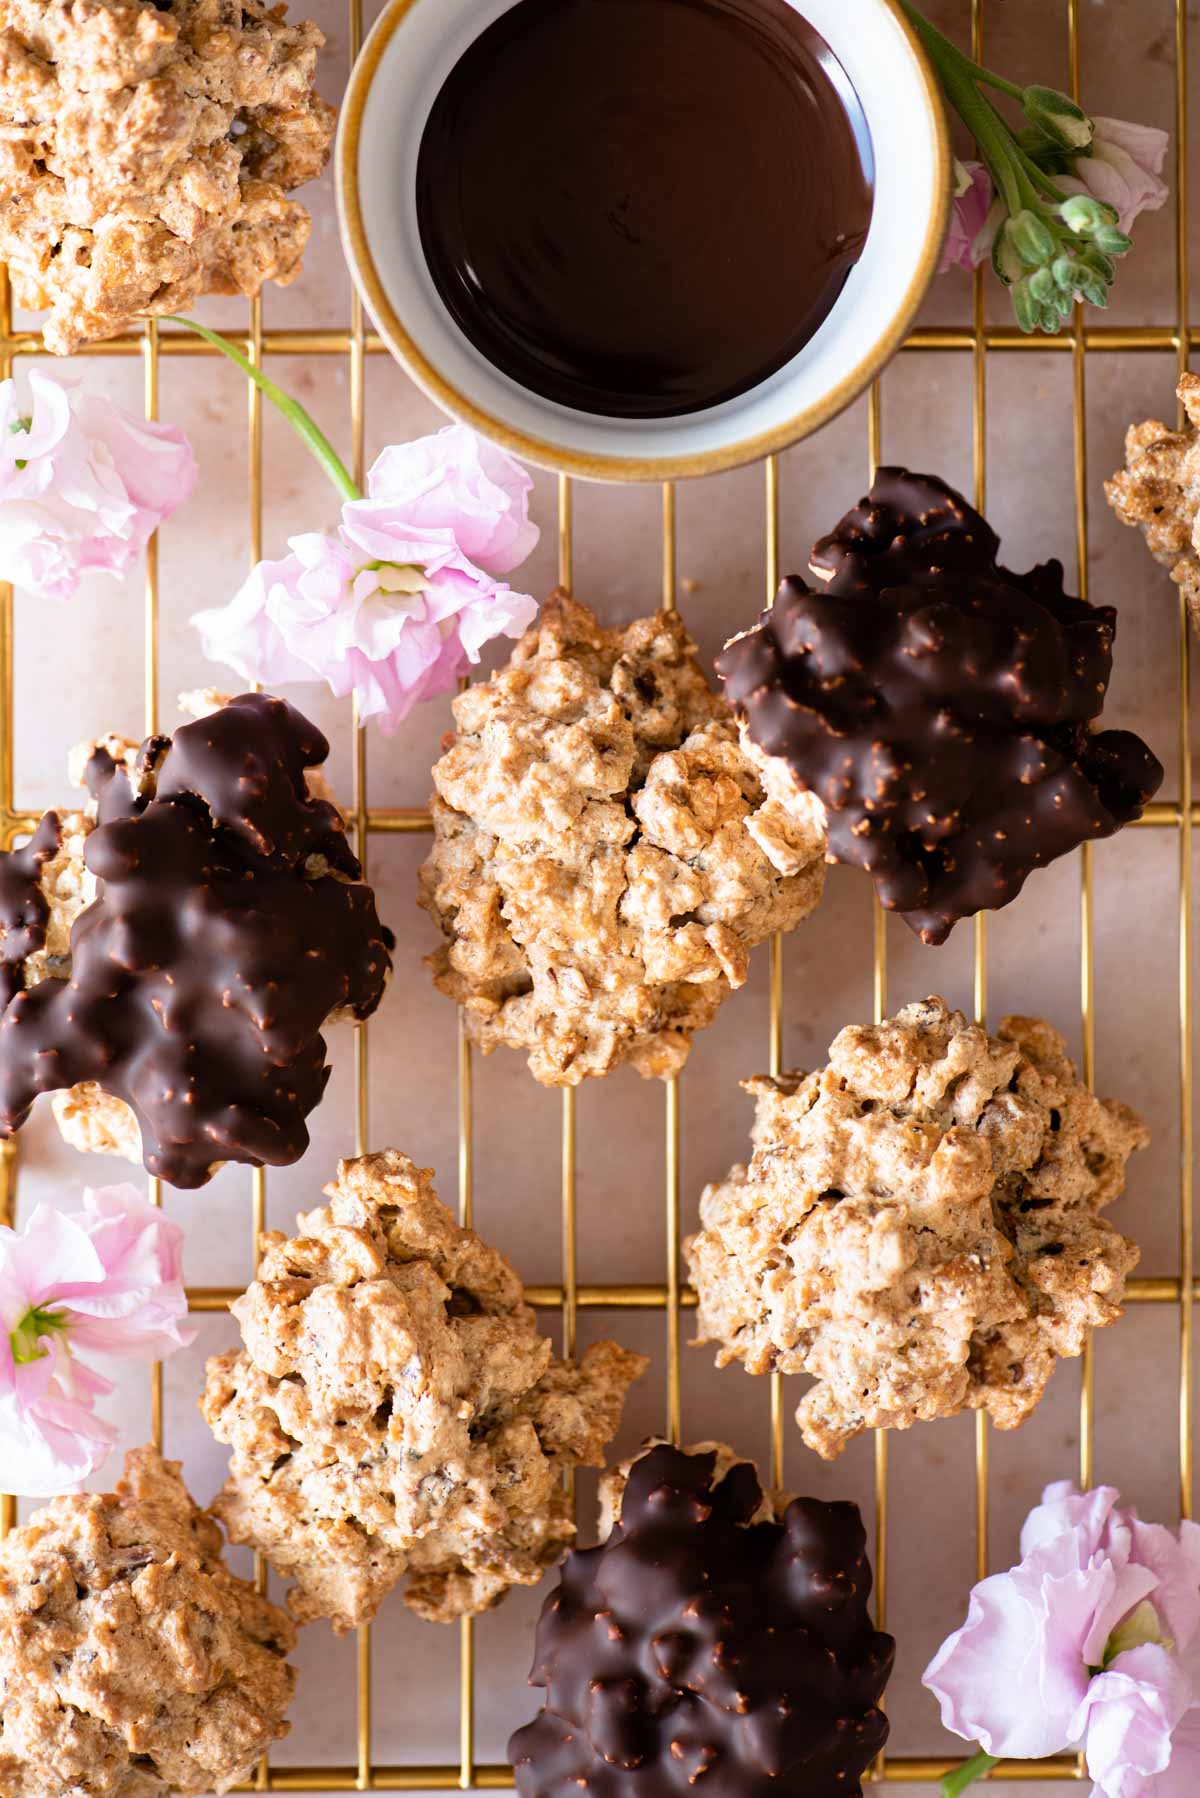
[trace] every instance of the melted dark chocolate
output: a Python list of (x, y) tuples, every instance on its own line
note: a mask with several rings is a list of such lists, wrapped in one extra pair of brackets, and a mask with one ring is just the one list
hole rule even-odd
[(753, 388), (798, 352), (824, 321), (862, 249), (871, 215), (873, 174), (867, 129), (856, 94), (824, 40), (783, 0), (519, 0), (464, 53), (436, 99), (422, 138), (417, 175), (418, 220), (426, 260), (443, 301), (475, 348), (523, 387), (576, 409), (615, 417), (666, 417), (704, 408)]
[(874, 1629), (868, 1611), (871, 1577), (861, 1519), (855, 1505), (799, 1498), (790, 1503), (781, 1522), (748, 1523), (762, 1496), (753, 1467), (742, 1463), (713, 1486), (715, 1456), (658, 1446), (632, 1466), (619, 1522), (604, 1545), (570, 1554), (539, 1621), (531, 1683), (547, 1690), (542, 1714), (511, 1737), (509, 1752), (521, 1798), (550, 1798), (578, 1788), (597, 1798), (678, 1798), (690, 1788), (721, 1798), (861, 1798), (860, 1776), (888, 1737), (888, 1723), (879, 1706), (894, 1661), (894, 1640)]
[(50, 908), (40, 886), (41, 867), (57, 852), (62, 840), (57, 814), (47, 813), (40, 822), (36, 832), (26, 845), (7, 854), (0, 854), (0, 1012), (7, 1005), (23, 985), (22, 966), (26, 958), (44, 947)]
[(1102, 709), (1111, 671), (1116, 612), (1065, 594), (1059, 561), (1017, 575), (999, 565), (997, 535), (962, 497), (936, 478), (883, 467), (869, 495), (814, 549), (811, 568), (829, 579), (819, 592), (790, 577), (756, 627), (728, 644), (716, 666), (754, 744), (782, 760), (825, 807), (829, 856), (870, 872), (884, 906), (899, 911), (928, 944), (942, 942), (958, 919), (1011, 901), (1034, 869), (1136, 818), (1162, 781), (1163, 769), (1144, 742), (1130, 732), (1089, 728)]
[[(262, 695), (243, 695), (213, 715), (143, 744), (138, 765), (150, 784), (140, 793), (103, 749), (92, 757), (85, 777), (98, 803), (100, 820), (86, 841), (85, 863), (98, 882), (97, 896), (72, 927), (70, 978), (50, 978), (15, 994), (0, 1018), (0, 1137), (21, 1127), (36, 1096), (90, 1080), (131, 1106), (140, 1124), (145, 1167), (179, 1187), (201, 1186), (214, 1162), (286, 1165), (307, 1148), (306, 1117), (320, 1100), (329, 1076), (321, 1027), (336, 1009), (369, 1016), (383, 993), (392, 947), (334, 806), (308, 797), (304, 772), (329, 754), (325, 737), (288, 703)], [(12, 918), (30, 914), (31, 847), (0, 858), (0, 911), (8, 949)]]

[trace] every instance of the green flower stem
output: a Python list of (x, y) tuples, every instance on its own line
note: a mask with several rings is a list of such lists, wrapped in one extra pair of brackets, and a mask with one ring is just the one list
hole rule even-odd
[(973, 1782), (983, 1777), (999, 1762), (999, 1758), (980, 1749), (976, 1755), (963, 1763), (943, 1778), (940, 1788), (941, 1798), (956, 1798)]
[(304, 407), (277, 386), (229, 340), (210, 328), (181, 315), (165, 315), (166, 321), (180, 325), (194, 332), (219, 350), (248, 376), (284, 417), (307, 446), (344, 500), (360, 500), (362, 496), (346, 468), (324, 435)]
[(1011, 135), (990, 102), (978, 92), (972, 72), (958, 52), (902, 0), (922, 38), (929, 32), (934, 41), (926, 41), (947, 98), (972, 134), (1004, 200), (1010, 215), (1020, 211), (1023, 203), (1022, 170), (1014, 154)]
[(1024, 91), (1020, 85), (1013, 83), (965, 57), (976, 80), (993, 87), (1019, 102), (1023, 99)]

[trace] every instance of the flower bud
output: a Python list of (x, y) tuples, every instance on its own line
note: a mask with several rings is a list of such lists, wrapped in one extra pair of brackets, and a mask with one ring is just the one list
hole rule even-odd
[(1010, 286), (1021, 278), (1026, 269), (1019, 254), (1009, 239), (1007, 226), (999, 230), (992, 246), (991, 259), (994, 272), (1006, 286)]
[(1094, 234), (1092, 240), (1098, 250), (1109, 256), (1122, 256), (1132, 248), (1132, 239), (1113, 224), (1104, 224)]
[(1106, 225), (1115, 225), (1116, 219), (1110, 216), (1111, 210), (1089, 195), (1077, 194), (1069, 197), (1059, 208), (1059, 214), (1065, 224), (1075, 233), (1094, 233)]
[(1044, 86), (1032, 85), (1024, 90), (1021, 103), (1026, 116), (1050, 141), (1061, 148), (1078, 151), (1090, 145), (1094, 135), (1093, 122), (1083, 110), (1064, 93)]
[(1087, 265), (1077, 257), (1064, 254), (1056, 258), (1052, 266), (1053, 277), (1058, 287), (1067, 294), (1073, 294), (1079, 287), (1082, 276), (1087, 273)]
[(1106, 283), (1111, 284), (1115, 278), (1116, 269), (1112, 260), (1098, 248), (1094, 240), (1079, 251), (1079, 259), (1103, 278)]
[(1029, 277), (1017, 282), (1012, 288), (1012, 302), (1018, 326), (1024, 333), (1029, 334), (1036, 330), (1041, 320), (1041, 308), (1032, 292)]
[(1025, 266), (1036, 267), (1048, 262), (1054, 255), (1056, 247), (1054, 237), (1044, 221), (1036, 212), (1026, 209), (1012, 216), (1006, 225), (1005, 230), (1014, 250)]
[(1042, 308), (1056, 304), (1059, 292), (1049, 267), (1043, 266), (1035, 270), (1029, 278), (1029, 291)]

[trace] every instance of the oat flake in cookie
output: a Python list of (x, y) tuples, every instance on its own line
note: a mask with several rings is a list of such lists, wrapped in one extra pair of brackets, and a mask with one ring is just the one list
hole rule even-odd
[(193, 1504), (173, 1464), (148, 1447), (131, 1453), (115, 1494), (57, 1498), (0, 1543), (0, 1791), (4, 1798), (166, 1798), (167, 1794), (221, 1793), (249, 1776), (261, 1753), (288, 1731), (285, 1713), (296, 1677), (286, 1658), (295, 1644), (295, 1628), (286, 1614), (227, 1569), (219, 1527)]
[(894, 1657), (894, 1639), (874, 1629), (868, 1610), (871, 1576), (862, 1521), (855, 1505), (763, 1493), (753, 1466), (719, 1443), (680, 1450), (658, 1443), (604, 1481), (612, 1531), (600, 1546), (571, 1553), (539, 1619), (531, 1683), (546, 1689), (542, 1714), (510, 1738), (509, 1753), (520, 1798), (551, 1798), (580, 1787), (600, 1798), (676, 1798), (692, 1789), (721, 1798), (758, 1798), (801, 1793), (807, 1798), (861, 1798), (861, 1776), (888, 1737), (888, 1722), (880, 1707)]
[(575, 1536), (562, 1472), (573, 1465), (599, 1465), (619, 1422), (627, 1389), (647, 1362), (608, 1340), (591, 1345), (577, 1363), (556, 1358), (509, 1263), (471, 1231), (461, 1228), (433, 1191), (431, 1171), (390, 1150), (341, 1163), (328, 1206), (299, 1217), (297, 1236), (267, 1235), (258, 1279), (234, 1305), (245, 1347), (210, 1360), (202, 1409), (216, 1437), (233, 1448), (228, 1482), (213, 1507), (235, 1541), (255, 1547), (294, 1585), (288, 1604), (300, 1622), (328, 1616), (340, 1632), (370, 1620), (384, 1596), (403, 1578), (407, 1604), (429, 1620), (446, 1621), (490, 1608), (515, 1584), (534, 1584)]
[(421, 900), (447, 939), (431, 960), (436, 984), (464, 1008), (470, 1037), (487, 1053), (502, 1044), (525, 1051), (534, 1077), (548, 1085), (570, 1085), (628, 1063), (644, 1076), (668, 1077), (683, 1066), (694, 1034), (745, 979), (750, 950), (776, 931), (789, 929), (814, 910), (824, 886), (824, 845), (815, 802), (800, 802), (787, 812), (768, 803), (724, 701), (710, 689), (679, 616), (665, 611), (618, 630), (605, 630), (588, 608), (561, 593), (552, 597), (505, 667), (453, 701), (457, 732), (434, 768), (434, 846), (421, 874)]
[(285, 24), (284, 9), (253, 0), (0, 0), (0, 255), (9, 265), (17, 303), (32, 310), (50, 307), (44, 341), (58, 355), (126, 330), (144, 313), (175, 313), (206, 293), (256, 295), (266, 280), (288, 283), (298, 274), (311, 226), (309, 214), (288, 193), (321, 173), (328, 158), (335, 112), (313, 92), (316, 58), (325, 38), (313, 23)]
[(698, 1340), (718, 1343), (718, 1365), (740, 1360), (749, 1372), (809, 1373), (817, 1380), (796, 1411), (805, 1442), (826, 1458), (834, 1458), (854, 1435), (873, 1427), (901, 1428), (970, 1408), (985, 1409), (999, 1428), (1018, 1427), (1035, 1407), (1059, 1357), (1080, 1355), (1089, 1329), (1114, 1322), (1139, 1251), (1098, 1215), (1122, 1193), (1128, 1156), (1149, 1141), (1141, 1120), (1118, 1100), (1100, 1100), (1078, 1081), (1059, 1034), (1042, 1020), (1011, 1016), (993, 1037), (932, 997), (873, 1027), (848, 1027), (835, 1038), (825, 1069), (744, 1082), (758, 1100), (752, 1159), (703, 1192), (700, 1232), (684, 1245), (699, 1300)]
[(115, 736), (90, 746), (80, 777), (91, 798), (84, 813), (47, 814), (28, 848), (0, 856), (0, 996), (10, 995), (0, 1018), (0, 1137), (19, 1129), (39, 1093), (53, 1093), (60, 1127), (78, 1147), (123, 1153), (178, 1187), (199, 1187), (223, 1161), (284, 1166), (300, 1158), (309, 1143), (305, 1119), (320, 1100), (330, 1073), (322, 1029), (335, 1016), (367, 1017), (380, 1001), (390, 967), (390, 943), (337, 811), (312, 777), (329, 752), (325, 737), (289, 704), (265, 695), (245, 695), (139, 748)]
[(730, 642), (716, 664), (765, 787), (784, 812), (816, 802), (828, 834), (828, 857), (868, 871), (884, 907), (897, 911), (927, 943), (942, 943), (958, 919), (1010, 902), (1033, 870), (1136, 819), (1163, 779), (1162, 767), (1140, 738), (1123, 730), (1094, 730), (1109, 682), (1117, 613), (1065, 594), (1057, 560), (1018, 575), (998, 564), (999, 538), (961, 496), (935, 478), (883, 467), (870, 493), (814, 550), (810, 567), (826, 584), (813, 592), (797, 577), (788, 578), (756, 626)]

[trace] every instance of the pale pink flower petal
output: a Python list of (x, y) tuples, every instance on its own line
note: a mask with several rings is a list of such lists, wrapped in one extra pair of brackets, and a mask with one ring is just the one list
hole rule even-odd
[(1073, 159), (1073, 175), (1054, 178), (1065, 192), (1085, 192), (1117, 209), (1119, 228), (1127, 233), (1142, 212), (1160, 209), (1166, 203), (1169, 189), (1160, 177), (1170, 141), (1166, 131), (1109, 118), (1095, 117), (1095, 134), (1088, 154)]
[(430, 436), (384, 450), (370, 469), (367, 481), (368, 498), (386, 506), (395, 520), (419, 527), (450, 530), (462, 554), (490, 575), (508, 574), (529, 556), (539, 540), (539, 532), (528, 516), (528, 499), (534, 483), (525, 469), (463, 424), (453, 424)]
[(990, 250), (990, 242), (984, 245), (982, 237), (994, 196), (994, 186), (987, 168), (980, 163), (957, 164), (968, 181), (964, 189), (953, 198), (947, 235), (939, 268), (939, 274), (956, 267), (970, 271), (982, 262)]
[(1170, 1759), (1166, 1769), (1146, 1779), (1143, 1788), (1144, 1798), (1195, 1798), (1200, 1791), (1200, 1704), (1193, 1704), (1172, 1733)]
[(1083, 1651), (1097, 1608), (1112, 1592), (1112, 1576), (1106, 1569), (1053, 1576), (1023, 1567), (983, 1580), (972, 1591), (966, 1624), (946, 1641), (921, 1678), (939, 1700), (944, 1726), (969, 1741), (978, 1741), (987, 1752), (1003, 1757), (1040, 1758), (1063, 1749), (1069, 1739), (1069, 1725), (1085, 1695), (1089, 1677)]
[(154, 1360), (194, 1341), (195, 1331), (184, 1327), (188, 1308), (182, 1277), (183, 1230), (133, 1188), (126, 1184), (105, 1189), (84, 1189), (81, 1220), (103, 1265), (102, 1279), (92, 1287), (59, 1286), (55, 1297), (70, 1313), (69, 1337), (72, 1345), (105, 1354), (130, 1354)]
[(21, 1405), (12, 1393), (0, 1392), (0, 1462), (5, 1487), (19, 1497), (49, 1498), (76, 1491), (101, 1466), (117, 1439), (116, 1428), (95, 1415), (88, 1405), (50, 1393), (30, 1406)]
[(0, 576), (42, 597), (71, 598), (83, 573), (94, 570), (119, 577), (127, 573), (159, 524), (191, 494), (197, 478), (195, 458), (181, 431), (142, 420), (110, 401), (60, 383), (36, 368), (28, 376), (28, 400), (11, 379), (0, 383)]
[(246, 681), (257, 681), (272, 690), (285, 683), (312, 680), (316, 673), (309, 664), (290, 651), (272, 613), (293, 598), (298, 572), (295, 555), (279, 561), (258, 562), (228, 604), (193, 614), (191, 621), (200, 633), (203, 652), (211, 660), (230, 666)]
[(85, 1191), (82, 1211), (70, 1214), (39, 1205), (22, 1230), (0, 1228), (0, 1481), (7, 1490), (34, 1497), (76, 1489), (101, 1463), (116, 1433), (93, 1413), (96, 1400), (112, 1390), (110, 1381), (78, 1359), (79, 1350), (115, 1355), (162, 1356), (191, 1341), (194, 1333), (182, 1327), (187, 1307), (182, 1275), (182, 1230), (130, 1186)]
[(1110, 1667), (1093, 1679), (1071, 1729), (1070, 1740), (1084, 1744), (1088, 1772), (1094, 1781), (1094, 1798), (1144, 1798), (1147, 1777), (1164, 1772), (1172, 1759), (1172, 1734), (1194, 1702), (1192, 1684), (1172, 1656), (1160, 1645), (1148, 1644), (1116, 1656)]

